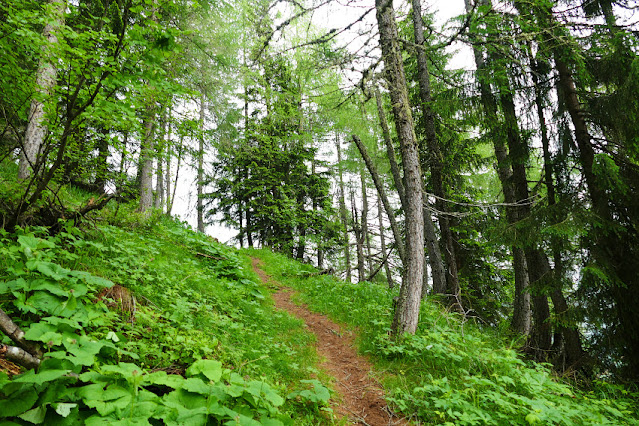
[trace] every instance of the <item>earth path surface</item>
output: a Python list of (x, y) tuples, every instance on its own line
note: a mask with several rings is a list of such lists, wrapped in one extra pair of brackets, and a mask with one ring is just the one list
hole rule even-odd
[(389, 408), (384, 398), (384, 392), (379, 383), (370, 376), (372, 365), (362, 356), (358, 355), (353, 343), (354, 335), (323, 315), (312, 312), (304, 305), (295, 304), (290, 297), (295, 293), (292, 289), (284, 287), (273, 281), (270, 276), (261, 269), (261, 260), (252, 258), (252, 267), (264, 283), (275, 284), (278, 290), (272, 295), (276, 307), (304, 321), (307, 327), (317, 338), (317, 350), (322, 360), (320, 367), (335, 378), (334, 388), (339, 394), (341, 401), (333, 407), (338, 416), (347, 418), (355, 424), (375, 426), (398, 425), (408, 425), (405, 419), (397, 417)]

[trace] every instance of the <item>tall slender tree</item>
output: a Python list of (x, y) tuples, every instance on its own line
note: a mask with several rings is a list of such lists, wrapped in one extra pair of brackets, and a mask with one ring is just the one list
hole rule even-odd
[(424, 248), (422, 174), (419, 159), (419, 153), (407, 88), (392, 0), (376, 0), (376, 14), (380, 37), (380, 43), (386, 76), (389, 86), (394, 119), (401, 150), (404, 174), (406, 229), (406, 257), (403, 280), (392, 326), (392, 332), (397, 338), (405, 333), (414, 333), (417, 327), (423, 279)]

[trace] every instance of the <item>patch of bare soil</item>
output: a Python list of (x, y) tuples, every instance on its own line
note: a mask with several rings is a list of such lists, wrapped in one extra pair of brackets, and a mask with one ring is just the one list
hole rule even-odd
[[(286, 311), (304, 321), (309, 330), (317, 336), (317, 351), (323, 359), (321, 367), (336, 379), (335, 388), (341, 398), (341, 403), (333, 407), (338, 416), (347, 418), (355, 424), (375, 426), (394, 425), (405, 425), (409, 423), (405, 419), (399, 418), (390, 410), (384, 398), (384, 392), (379, 383), (370, 377), (372, 366), (365, 358), (359, 355), (353, 345), (354, 337), (351, 332), (344, 330), (340, 326), (323, 315), (312, 312), (304, 305), (298, 305), (292, 302), (291, 297), (294, 293), (292, 289), (278, 286), (278, 290), (272, 295), (278, 309)], [(271, 279), (260, 267), (261, 261), (253, 257), (252, 262), (253, 269), (260, 277), (264, 283), (275, 284)]]

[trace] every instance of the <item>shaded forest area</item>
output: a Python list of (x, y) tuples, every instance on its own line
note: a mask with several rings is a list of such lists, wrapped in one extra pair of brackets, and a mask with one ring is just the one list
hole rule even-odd
[[(466, 12), (440, 27), (424, 2), (347, 2), (359, 12), (348, 26), (333, 29), (316, 19), (324, 8), (336, 7), (331, 0), (297, 1), (241, 0), (216, 1), (98, 0), (9, 0), (0, 5), (0, 153), (2, 164), (0, 211), (3, 238), (18, 238), (27, 226), (43, 226), (51, 236), (63, 231), (65, 221), (91, 224), (92, 214), (114, 203), (121, 215), (141, 218), (172, 213), (182, 173), (194, 180), (198, 231), (215, 221), (238, 231), (235, 239), (240, 247), (269, 247), (360, 285), (401, 287), (393, 306), (391, 333), (397, 339), (416, 332), (422, 298), (432, 298), (464, 319), (513, 334), (527, 355), (579, 380), (603, 379), (626, 382), (639, 381), (639, 126), (639, 44), (636, 6), (632, 1), (465, 1)], [(2, 329), (13, 341), (14, 360), (29, 369), (38, 365), (42, 351), (15, 333), (13, 320), (7, 316)], [(452, 46), (471, 54), (467, 69), (451, 68)]]

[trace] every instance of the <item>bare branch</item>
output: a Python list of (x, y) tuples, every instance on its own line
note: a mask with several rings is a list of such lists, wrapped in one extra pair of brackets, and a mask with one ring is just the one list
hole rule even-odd
[(38, 367), (40, 363), (40, 359), (32, 355), (28, 352), (21, 348), (13, 346), (5, 345), (0, 343), (0, 357), (5, 358), (22, 366), (29, 369), (34, 369)]
[(30, 353), (36, 356), (41, 356), (41, 352), (38, 346), (31, 342), (26, 341), (24, 338), (25, 333), (5, 312), (4, 310), (0, 308), (0, 330), (19, 346)]

